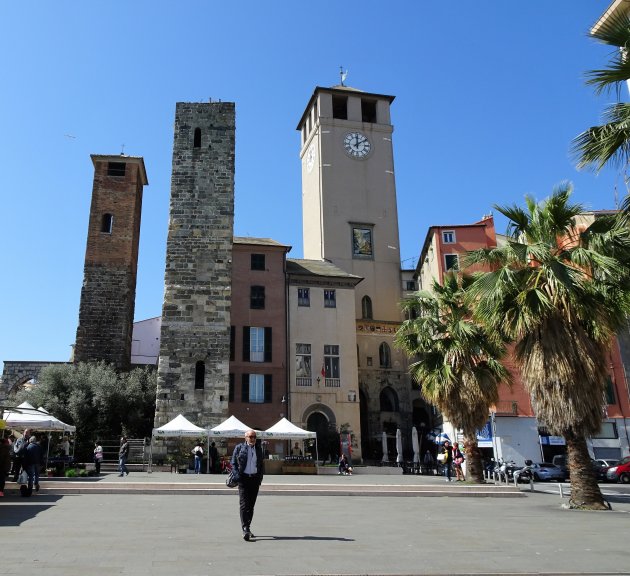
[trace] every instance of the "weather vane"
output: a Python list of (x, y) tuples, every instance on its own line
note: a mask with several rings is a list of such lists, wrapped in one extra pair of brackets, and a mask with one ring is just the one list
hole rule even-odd
[(347, 69), (344, 73), (343, 68), (343, 66), (340, 66), (340, 72), (341, 86), (345, 86), (344, 83), (345, 80), (347, 76), (348, 72)]

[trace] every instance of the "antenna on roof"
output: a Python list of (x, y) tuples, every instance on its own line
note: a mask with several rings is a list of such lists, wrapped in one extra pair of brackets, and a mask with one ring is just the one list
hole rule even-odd
[(121, 151), (120, 155), (123, 156), (124, 154), (124, 149), (125, 145), (123, 143), (121, 146)]
[(341, 86), (345, 86), (344, 83), (345, 79), (346, 80), (348, 73), (347, 69), (344, 73), (343, 68), (343, 66), (340, 66), (340, 72)]

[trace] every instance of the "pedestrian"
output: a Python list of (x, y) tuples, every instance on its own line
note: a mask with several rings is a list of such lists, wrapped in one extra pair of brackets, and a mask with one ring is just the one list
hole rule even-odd
[(129, 444), (127, 438), (123, 435), (120, 442), (119, 457), (119, 478), (129, 474), (129, 472), (126, 465), (129, 454)]
[(344, 453), (343, 452), (339, 459), (338, 466), (338, 475), (352, 475), (353, 470), (348, 461)]
[(23, 461), (29, 441), (30, 435), (30, 429), (25, 429), (24, 434), (13, 443), (13, 453), (14, 457), (12, 475), (13, 473), (13, 481), (17, 482), (19, 474), (23, 465)]
[(194, 456), (194, 470), (195, 474), (200, 474), (201, 470), (201, 466), (204, 452), (203, 449), (203, 442), (198, 442), (193, 449), (192, 452)]
[(8, 438), (4, 438), (0, 440), (0, 497), (4, 497), (4, 489), (6, 480), (6, 476), (10, 473), (11, 468), (10, 444)]
[(458, 442), (454, 442), (453, 447), (453, 454), (452, 452), (453, 460), (453, 466), (455, 470), (456, 476), (456, 481), (465, 481), (465, 477), (462, 469), (462, 465), (465, 459), (463, 454), (459, 447)]
[(26, 449), (23, 461), (23, 466), (28, 476), (28, 495), (31, 496), (34, 486), (37, 493), (40, 489), (39, 474), (42, 463), (42, 453), (40, 445), (37, 441), (37, 437), (33, 435), (29, 439), (29, 443)]
[(444, 467), (444, 473), (446, 477), (446, 482), (451, 482), (451, 468), (453, 460), (453, 448), (448, 440), (444, 440), (442, 452), (444, 456), (442, 463)]
[(428, 474), (432, 473), (433, 470), (434, 460), (430, 450), (426, 450), (423, 460), (424, 474)]
[(238, 484), (240, 517), (244, 541), (248, 541), (256, 537), (251, 531), (251, 523), (254, 513), (254, 509), (258, 494), (263, 478), (263, 457), (261, 445), (256, 442), (256, 432), (251, 429), (245, 432), (245, 441), (236, 446), (231, 461), (232, 468), (235, 472)]
[(101, 464), (103, 460), (103, 449), (98, 440), (95, 442), (94, 455), (94, 459), (96, 475), (100, 477)]
[(219, 459), (218, 451), (216, 447), (215, 442), (212, 442), (209, 448), (209, 454), (208, 454), (210, 461), (210, 469), (211, 473), (218, 472), (218, 457)]

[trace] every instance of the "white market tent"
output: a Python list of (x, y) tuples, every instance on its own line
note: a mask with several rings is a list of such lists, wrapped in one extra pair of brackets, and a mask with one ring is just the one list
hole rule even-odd
[(28, 403), (24, 402), (12, 410), (5, 410), (3, 418), (9, 428), (23, 429), (30, 428), (37, 430), (53, 431), (72, 432), (76, 432), (76, 427), (65, 423), (55, 417), (42, 408), (37, 409)]
[(239, 438), (243, 437), (245, 432), (252, 429), (234, 416), (230, 416), (228, 419), (208, 431), (209, 438), (215, 437), (234, 438)]
[(180, 413), (178, 416), (166, 424), (158, 428), (154, 428), (152, 432), (152, 437), (170, 437), (193, 436), (207, 435), (207, 430), (197, 426), (188, 420)]
[(316, 446), (316, 460), (318, 460), (318, 455), (317, 436), (316, 432), (304, 430), (295, 425), (285, 418), (282, 419), (261, 434), (264, 439), (270, 438), (275, 439), (292, 439), (301, 440), (314, 438)]
[(27, 402), (24, 402), (12, 410), (5, 410), (2, 418), (6, 423), (7, 427), (14, 429), (25, 429), (30, 428), (39, 431), (44, 431), (48, 433), (49, 441), (47, 445), (46, 458), (46, 466), (48, 466), (50, 443), (50, 433), (54, 431), (67, 432), (72, 433), (76, 432), (76, 426), (66, 424), (52, 415), (45, 409), (41, 407), (37, 409)]

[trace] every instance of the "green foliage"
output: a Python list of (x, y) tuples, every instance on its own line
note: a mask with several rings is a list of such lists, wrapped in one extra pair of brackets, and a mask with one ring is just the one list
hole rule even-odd
[(65, 477), (70, 478), (75, 477), (77, 476), (77, 472), (76, 469), (72, 468), (65, 470)]
[(155, 404), (155, 372), (150, 369), (137, 369), (124, 373), (117, 373), (113, 367), (103, 362), (95, 363), (80, 363), (76, 365), (51, 365), (41, 371), (36, 385), (29, 390), (20, 391), (17, 396), (18, 403), (25, 400), (35, 406), (42, 406), (61, 420), (77, 427), (77, 444), (75, 456), (80, 459), (91, 459), (94, 441), (99, 438), (114, 438), (123, 434), (132, 437), (150, 436), (153, 424)]

